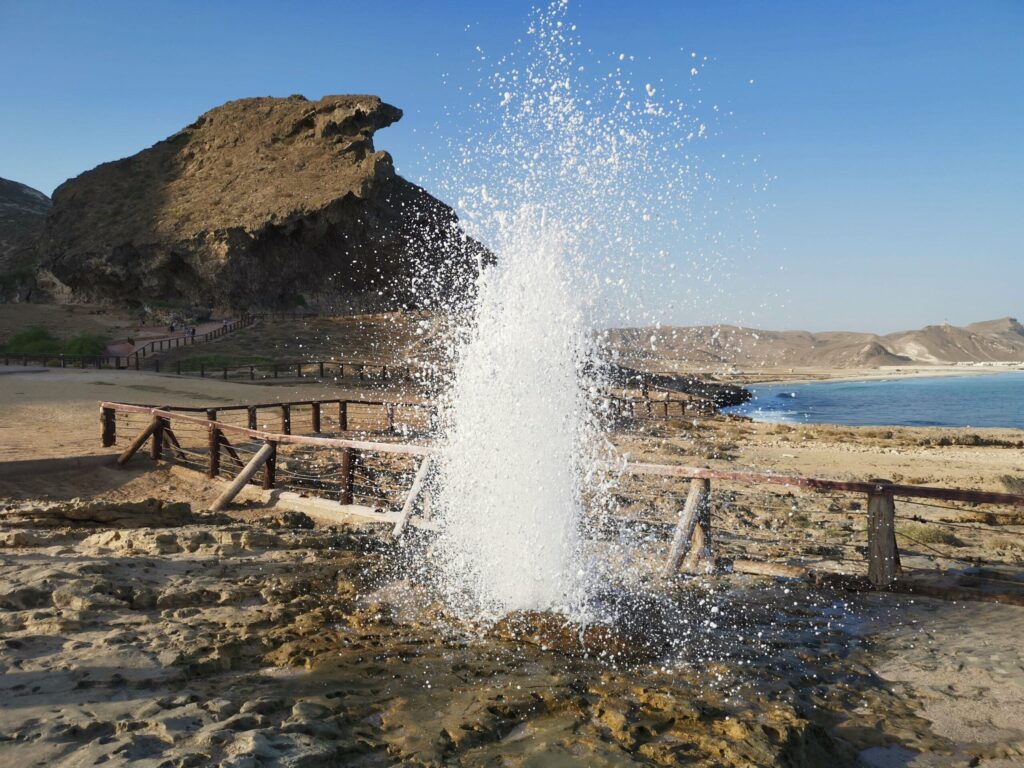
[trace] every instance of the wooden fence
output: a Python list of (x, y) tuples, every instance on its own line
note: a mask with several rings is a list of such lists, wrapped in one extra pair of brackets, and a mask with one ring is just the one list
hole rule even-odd
[(153, 359), (151, 367), (153, 371), (185, 376), (214, 377), (228, 380), (235, 377), (252, 381), (293, 377), (324, 380), (393, 381), (421, 381), (433, 378), (436, 372), (429, 366), (417, 366), (376, 362), (331, 359), (327, 360), (266, 362), (213, 366), (201, 363), (190, 365), (188, 360), (178, 360), (172, 365), (161, 365), (159, 359)]
[[(0, 358), (5, 366), (18, 365), (27, 366), (32, 363), (45, 367), (59, 367), (133, 369), (138, 370), (152, 366), (156, 371), (160, 370), (159, 358), (153, 357), (162, 352), (203, 343), (215, 341), (236, 330), (252, 325), (258, 316), (246, 315), (217, 329), (194, 336), (184, 335), (150, 341), (127, 355), (80, 355), (56, 353), (18, 354), (2, 353)], [(144, 363), (148, 358), (151, 362), (149, 366)]]
[(239, 319), (225, 324), (221, 327), (195, 336), (185, 335), (151, 341), (123, 358), (125, 362), (124, 367), (140, 368), (140, 360), (158, 353), (183, 347), (192, 346), (198, 343), (208, 343), (219, 339), (231, 332), (250, 326), (255, 323), (259, 316), (246, 314)]
[[(44, 354), (22, 355), (0, 354), (0, 362), (7, 366), (21, 366), (38, 365), (42, 367), (149, 370), (158, 373), (205, 378), (240, 379), (251, 381), (294, 377), (298, 378), (370, 381), (407, 381), (432, 379), (435, 371), (429, 366), (398, 365), (379, 362), (344, 360), (287, 361), (217, 366), (180, 360), (168, 365), (157, 356), (162, 350), (192, 345), (186, 337), (180, 339), (165, 339), (169, 346), (160, 346), (161, 342), (152, 342), (153, 347), (148, 354), (140, 351), (129, 356)], [(170, 342), (182, 341), (179, 346)]]
[[(1024, 580), (1021, 573), (1024, 549), (1024, 495), (900, 484), (880, 479), (851, 481), (659, 464), (629, 463), (606, 470), (615, 477), (612, 494), (619, 509), (615, 524), (642, 533), (641, 539), (670, 540), (662, 574), (727, 570), (783, 577), (840, 576), (874, 589), (901, 589), (929, 593), (926, 585), (910, 577), (949, 571), (949, 564), (961, 565), (965, 579), (988, 590), (965, 592), (947, 585), (933, 595), (970, 597), (1013, 585), (1023, 591), (1011, 601), (1024, 603)], [(148, 442), (152, 459), (167, 459), (232, 481), (215, 506), (223, 509), (248, 482), (381, 510), (401, 510), (394, 530), (399, 534), (417, 510), (429, 516), (433, 446), (396, 442), (410, 435), (430, 433), (434, 410), (427, 404), (333, 399), (201, 408), (171, 408), (101, 402), (102, 445), (113, 446), (122, 432), (133, 435), (117, 462), (123, 465)], [(907, 524), (919, 525), (926, 533), (950, 527), (962, 538), (995, 536), (1022, 542), (1000, 560), (998, 549), (980, 548), (967, 555), (944, 539), (928, 541)], [(743, 519), (743, 510), (764, 513), (760, 527)], [(824, 533), (824, 541), (807, 535), (815, 525)], [(897, 504), (913, 511), (897, 514)], [(770, 529), (770, 537), (756, 535)]]

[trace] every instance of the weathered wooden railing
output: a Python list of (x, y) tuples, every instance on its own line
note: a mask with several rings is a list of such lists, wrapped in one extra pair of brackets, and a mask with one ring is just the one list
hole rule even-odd
[(429, 379), (436, 375), (436, 371), (429, 366), (418, 366), (380, 362), (331, 359), (321, 360), (265, 362), (242, 363), (231, 365), (211, 365), (201, 361), (197, 363), (187, 360), (177, 360), (162, 366), (158, 360), (153, 360), (153, 370), (183, 376), (215, 377), (224, 379), (237, 378), (247, 379), (251, 381), (268, 379), (291, 378), (327, 379), (338, 380), (343, 379), (379, 381), (408, 381)]
[(133, 364), (137, 370), (140, 366), (140, 360), (158, 353), (183, 347), (192, 346), (198, 343), (208, 343), (216, 340), (236, 330), (251, 326), (258, 317), (254, 315), (247, 314), (236, 320), (226, 323), (219, 327), (203, 333), (194, 335), (185, 334), (154, 340), (143, 345), (125, 357), (127, 368)]
[(718, 411), (713, 402), (706, 398), (676, 393), (662, 393), (660, 397), (626, 397), (619, 395), (603, 395), (599, 398), (606, 402), (609, 410), (613, 415), (622, 418), (657, 420), (666, 420), (682, 418), (692, 415), (707, 415)]
[(126, 356), (104, 355), (77, 355), (57, 353), (39, 353), (31, 355), (4, 353), (0, 355), (0, 363), (6, 366), (22, 366), (37, 365), (41, 367), (78, 368), (128, 368)]
[[(149, 370), (158, 373), (205, 378), (239, 379), (252, 381), (285, 378), (373, 381), (383, 382), (398, 381), (422, 381), (436, 377), (437, 371), (430, 366), (418, 366), (371, 361), (343, 360), (333, 359), (325, 360), (259, 362), (228, 365), (213, 365), (203, 361), (194, 362), (190, 360), (163, 361), (155, 355), (164, 348), (159, 344), (168, 342), (167, 350), (193, 344), (185, 337), (154, 342), (148, 354), (141, 350), (130, 355), (71, 355), (55, 353), (31, 354), (0, 354), (0, 363), (7, 366), (23, 366), (36, 365), (43, 367)], [(171, 342), (180, 341), (180, 345)]]
[[(249, 430), (269, 432), (269, 418), (280, 424), (275, 432), (290, 437), (295, 431), (293, 423), (300, 411), (308, 416), (308, 425), (304, 422), (298, 432), (316, 435), (322, 432), (345, 432), (355, 429), (366, 433), (375, 432), (392, 434), (428, 430), (434, 417), (434, 405), (417, 402), (331, 398), (206, 407), (174, 406), (159, 406), (162, 410), (185, 415), (202, 413), (207, 421), (222, 423), (233, 428), (244, 427)], [(116, 440), (116, 413), (124, 414), (149, 412), (158, 406), (101, 402), (105, 446), (113, 445)], [(359, 428), (349, 422), (355, 410), (360, 421)], [(376, 418), (367, 418), (366, 410), (374, 410)], [(408, 416), (411, 412), (416, 418), (399, 419), (400, 414)]]
[[(631, 462), (607, 469), (620, 499), (645, 498), (661, 504), (665, 513), (655, 522), (633, 512), (616, 518), (629, 527), (652, 524), (671, 539), (662, 575), (724, 569), (772, 576), (795, 577), (833, 573), (839, 563), (853, 563), (853, 577), (876, 589), (907, 589), (899, 540), (904, 540), (903, 554), (912, 561), (924, 559), (959, 562), (976, 569), (995, 565), (1019, 567), (1024, 558), (996, 561), (990, 557), (968, 556), (937, 543), (934, 547), (905, 525), (927, 525), (926, 531), (954, 525), (962, 534), (1024, 537), (1024, 495), (903, 484), (882, 480), (834, 480), (789, 475)], [(418, 505), (429, 508), (431, 446), (355, 438), (348, 434), (392, 436), (413, 431), (404, 423), (396, 426), (395, 411), (407, 408), (417, 414), (424, 434), (430, 430), (431, 407), (427, 404), (320, 400), (208, 408), (164, 408), (116, 403), (101, 403), (102, 440), (105, 447), (116, 444), (118, 418), (133, 417), (132, 428), (141, 428), (118, 458), (121, 465), (148, 442), (152, 459), (167, 458), (232, 482), (214, 506), (223, 509), (248, 482), (380, 509), (402, 510), (395, 530), (402, 531)], [(762, 518), (754, 531), (728, 525), (730, 516), (743, 507), (761, 512), (775, 508), (778, 518), (774, 523)], [(897, 514), (897, 504), (937, 507), (957, 515), (953, 520), (928, 518), (917, 514)], [(978, 571), (978, 581), (1024, 584), (999, 573)], [(782, 561), (755, 557), (761, 545), (782, 553)], [(837, 535), (842, 541), (813, 539), (811, 526), (819, 524), (826, 539)], [(1023, 512), (995, 512), (977, 505), (1009, 507)], [(823, 570), (812, 571), (814, 553), (822, 555)], [(736, 489), (755, 489), (753, 498), (739, 498)], [(974, 505), (970, 508), (941, 506), (934, 502)], [(854, 554), (850, 557), (829, 554), (827, 550)], [(755, 535), (770, 529), (770, 539)], [(364, 408), (353, 420), (353, 409)]]
[[(310, 406), (313, 424), (320, 431), (324, 406), (336, 406), (340, 431), (350, 429), (350, 406), (386, 406), (390, 431), (395, 431), (391, 415), (397, 407), (422, 408), (419, 403), (368, 403), (360, 401), (328, 400), (205, 409), (192, 408), (184, 409), (162, 408), (106, 402), (101, 403), (102, 442), (109, 447), (117, 443), (117, 416), (144, 416), (145, 426), (118, 456), (117, 465), (124, 465), (149, 441), (149, 456), (156, 461), (165, 457), (206, 472), (209, 477), (224, 477), (232, 481), (211, 508), (217, 511), (226, 508), (239, 492), (259, 475), (259, 484), (265, 489), (283, 488), (307, 493), (311, 491), (347, 506), (357, 502), (372, 508), (401, 506), (402, 512), (394, 530), (399, 534), (412, 514), (414, 505), (423, 495), (432, 447), (340, 437), (294, 434), (290, 417), (293, 406)], [(281, 432), (254, 427), (259, 409), (281, 408)], [(246, 427), (217, 419), (235, 411), (246, 415)], [(305, 450), (318, 452), (296, 468), (288, 465)], [(282, 454), (287, 447), (292, 453)]]
[(142, 362), (148, 357), (152, 358), (155, 370), (160, 371), (160, 363), (153, 356), (161, 352), (202, 343), (214, 341), (233, 331), (252, 325), (255, 320), (254, 316), (246, 315), (221, 327), (193, 336), (186, 334), (154, 340), (125, 355), (98, 354), (86, 355), (55, 353), (18, 354), (10, 353), (0, 354), (0, 360), (6, 366), (15, 365), (28, 366), (31, 362), (44, 367), (112, 368), (117, 369), (134, 368), (139, 371), (146, 365)]
[[(709, 570), (722, 563), (715, 558), (712, 527), (714, 502), (711, 481), (732, 486), (782, 486), (789, 490), (801, 489), (820, 494), (840, 493), (862, 495), (866, 501), (866, 543), (863, 547), (867, 565), (866, 578), (873, 588), (898, 588), (903, 569), (897, 539), (902, 537), (926, 550), (926, 557), (977, 566), (992, 562), (952, 555), (915, 538), (897, 527), (897, 499), (906, 504), (934, 507), (933, 501), (1012, 507), (1024, 510), (1024, 495), (986, 491), (901, 484), (887, 480), (847, 481), (788, 475), (630, 462), (621, 469), (624, 475), (690, 480), (687, 500), (679, 512), (664, 573), (671, 576), (681, 568), (691, 571)], [(997, 535), (1024, 537), (1024, 513), (1004, 515), (939, 505), (939, 509), (971, 514), (989, 525)], [(778, 576), (796, 576), (808, 572), (804, 567), (735, 558), (729, 564), (734, 570)], [(955, 521), (927, 519), (916, 514), (899, 518), (937, 528), (950, 525), (980, 531), (985, 528)], [(850, 510), (862, 510), (865, 505), (854, 501), (844, 514), (850, 516)], [(989, 577), (981, 575), (980, 580), (1013, 582), (999, 576)], [(1024, 599), (1024, 577), (1017, 584)]]

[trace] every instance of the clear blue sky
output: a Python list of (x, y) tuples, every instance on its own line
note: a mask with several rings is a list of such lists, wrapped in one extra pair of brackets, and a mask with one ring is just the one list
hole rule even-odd
[[(640, 2), (578, 1), (571, 12), (585, 42), (597, 51), (633, 51), (667, 72), (681, 67), (680, 48), (712, 57), (701, 75), (704, 94), (735, 113), (719, 139), (723, 151), (759, 156), (762, 169), (778, 178), (758, 200), (761, 241), (742, 273), (734, 275), (716, 311), (680, 312), (669, 321), (741, 320), (766, 327), (890, 331), (938, 322), (964, 323), (1024, 311), (1024, 3), (1019, 0), (867, 2), (775, 2), (727, 0)], [(104, 161), (130, 155), (186, 125), (202, 112), (232, 98), (260, 95), (375, 93), (406, 111), (402, 122), (377, 136), (378, 147), (392, 152), (400, 173), (431, 186), (421, 150), (440, 146), (435, 123), (464, 97), (456, 85), (475, 81), (476, 45), (493, 52), (506, 51), (524, 30), (530, 3), (432, 2), (63, 2), (0, 0), (0, 69), (3, 73), (0, 174), (50, 193), (60, 182)]]

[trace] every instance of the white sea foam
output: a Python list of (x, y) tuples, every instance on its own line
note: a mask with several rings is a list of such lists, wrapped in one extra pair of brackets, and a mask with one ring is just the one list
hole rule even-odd
[(525, 208), (504, 222), (497, 266), (487, 271), (480, 284), (475, 312), (455, 356), (455, 379), (447, 397), (440, 486), (441, 536), (437, 552), (446, 569), (445, 583), (455, 604), (487, 615), (518, 609), (549, 609), (575, 613), (585, 603), (586, 591), (580, 541), (581, 479), (585, 474), (591, 401), (581, 369), (587, 358), (587, 328), (584, 322), (581, 288), (567, 259), (570, 238), (557, 222), (549, 221), (542, 210)]
[(557, 2), (534, 14), (522, 46), (491, 64), (472, 112), (453, 121), (472, 127), (449, 143), (450, 155), (435, 185), (442, 196), (456, 202), (466, 230), (495, 253), (496, 265), (483, 271), (472, 305), (453, 309), (455, 330), (448, 352), (453, 377), (441, 399), (439, 476), (436, 485), (440, 534), (428, 565), (454, 608), (471, 616), (496, 616), (514, 609), (554, 610), (577, 616), (585, 613), (600, 569), (591, 567), (584, 542), (586, 521), (608, 506), (595, 470), (603, 454), (598, 393), (604, 388), (595, 354), (603, 327), (653, 321), (637, 296), (636, 287), (657, 279), (665, 288), (682, 279), (690, 302), (695, 281), (704, 284), (703, 298), (710, 301), (717, 254), (701, 250), (709, 210), (693, 205), (711, 177), (699, 169), (686, 147), (707, 140), (709, 116), (692, 109), (665, 84), (630, 79), (625, 56), (596, 57), (585, 49), (567, 19), (567, 3)]

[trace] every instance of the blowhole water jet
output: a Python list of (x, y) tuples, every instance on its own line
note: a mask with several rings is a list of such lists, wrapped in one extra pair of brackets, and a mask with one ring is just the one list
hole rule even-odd
[(541, 209), (525, 207), (502, 221), (499, 263), (482, 276), (472, 317), (455, 352), (455, 377), (445, 399), (443, 448), (440, 463), (441, 534), (438, 551), (445, 570), (447, 594), (456, 606), (486, 615), (498, 615), (511, 610), (540, 609), (576, 613), (585, 605), (587, 588), (580, 543), (581, 484), (592, 423), (590, 398), (582, 372), (589, 345), (583, 305), (585, 294), (567, 260), (572, 237)]
[[(636, 285), (659, 279), (666, 286), (712, 267), (699, 261), (700, 193), (710, 177), (699, 169), (686, 147), (707, 137), (709, 124), (680, 99), (656, 95), (663, 88), (631, 80), (625, 55), (601, 59), (585, 49), (567, 17), (568, 3), (560, 1), (534, 13), (524, 43), (495, 63), (467, 120), (473, 129), (453, 142), (436, 184), (443, 196), (456, 201), (466, 232), (492, 250), (496, 264), (482, 269), (470, 301), (448, 308), (456, 326), (446, 353), (453, 376), (442, 396), (436, 502), (440, 531), (428, 565), (453, 608), (468, 618), (497, 618), (510, 611), (549, 610), (587, 621), (596, 584), (607, 576), (589, 549), (586, 521), (609, 504), (596, 469), (608, 453), (597, 396), (604, 389), (599, 355), (601, 328), (647, 318)], [(670, 244), (692, 269), (674, 272), (668, 256)]]

